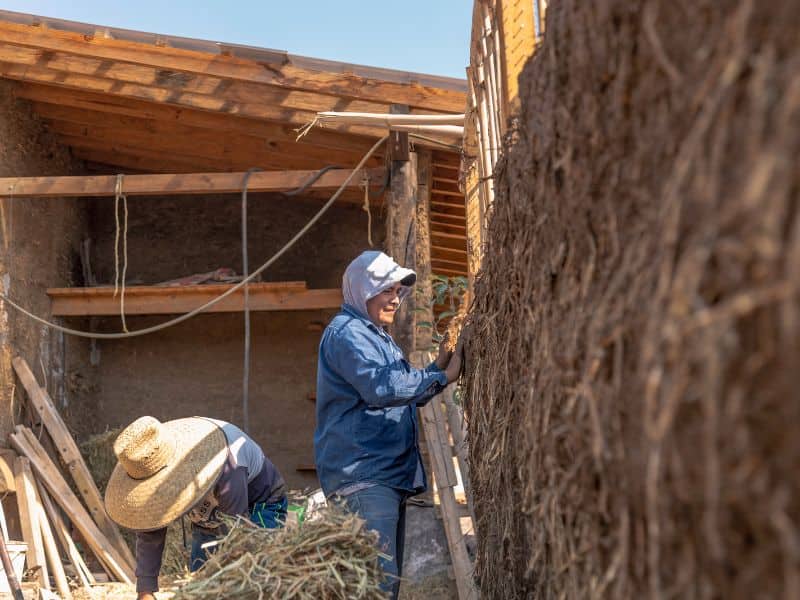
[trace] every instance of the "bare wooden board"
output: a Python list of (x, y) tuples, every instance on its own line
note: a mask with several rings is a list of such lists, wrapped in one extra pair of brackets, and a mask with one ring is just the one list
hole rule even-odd
[(12, 362), (14, 368), (28, 395), (31, 405), (44, 424), (87, 506), (94, 521), (112, 546), (121, 556), (121, 563), (131, 574), (133, 571), (134, 559), (116, 525), (107, 514), (101, 496), (76, 444), (46, 391), (39, 386), (25, 360), (17, 356)]
[(20, 522), (24, 541), (27, 545), (26, 559), (27, 569), (32, 570), (37, 569), (37, 579), (40, 585), (46, 589), (50, 589), (48, 571), (38, 515), (38, 506), (35, 499), (35, 485), (29, 459), (21, 456), (15, 459), (16, 483), (16, 493), (20, 517)]
[[(155, 286), (138, 286), (125, 288), (125, 315), (158, 314), (182, 314), (196, 309), (230, 289), (232, 285), (212, 285), (159, 287)], [(338, 308), (343, 302), (340, 288), (324, 289), (298, 289), (288, 288), (276, 283), (255, 283), (249, 285), (249, 310), (255, 311), (321, 310)], [(51, 288), (46, 291), (51, 299), (51, 313), (57, 316), (95, 316), (120, 314), (120, 293), (115, 298), (113, 288)], [(244, 309), (244, 289), (239, 289), (209, 308), (205, 312), (238, 312)]]
[(55, 583), (56, 589), (63, 600), (71, 600), (72, 596), (55, 539), (45, 511), (36, 485), (34, 485), (33, 490), (42, 540), (49, 569), (53, 576)]
[(68, 529), (57, 509), (53, 504), (46, 489), (41, 483), (37, 481), (37, 486), (40, 498), (46, 514), (52, 524), (59, 539), (83, 586), (88, 587), (96, 582), (84, 561), (71, 537)]
[[(123, 182), (123, 192), (135, 196), (228, 193), (241, 193), (245, 173), (231, 173), (192, 173), (168, 175), (163, 174), (131, 175), (125, 176)], [(0, 190), (12, 189), (14, 198), (35, 197), (69, 197), (98, 196), (111, 197), (115, 196), (116, 176), (110, 175), (67, 176), (0, 178)], [(248, 183), (248, 190), (254, 192), (266, 192), (287, 191), (300, 187), (318, 173), (314, 170), (253, 172)], [(352, 169), (334, 169), (326, 172), (309, 186), (309, 190), (336, 190), (352, 175)], [(363, 171), (372, 186), (380, 186), (385, 178), (385, 169), (374, 168)], [(359, 173), (350, 179), (349, 187), (361, 187), (363, 176)]]
[(56, 502), (63, 508), (95, 554), (114, 577), (125, 583), (131, 583), (135, 577), (133, 569), (127, 564), (122, 555), (109, 541), (96, 525), (66, 482), (58, 469), (52, 462), (30, 429), (17, 425), (16, 432), (9, 437), (13, 446), (30, 460), (31, 465)]

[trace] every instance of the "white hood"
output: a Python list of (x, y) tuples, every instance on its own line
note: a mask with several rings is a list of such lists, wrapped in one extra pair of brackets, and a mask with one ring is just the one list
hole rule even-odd
[(342, 289), (345, 303), (365, 317), (369, 319), (366, 305), (368, 300), (374, 297), (385, 289), (397, 283), (401, 283), (406, 287), (401, 295), (401, 300), (410, 292), (409, 287), (416, 282), (416, 274), (413, 270), (402, 267), (395, 262), (392, 258), (380, 251), (365, 251), (350, 263), (344, 273)]

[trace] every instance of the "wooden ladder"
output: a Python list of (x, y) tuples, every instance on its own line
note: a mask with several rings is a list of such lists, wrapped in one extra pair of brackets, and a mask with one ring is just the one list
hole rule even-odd
[[(473, 578), (474, 565), (469, 555), (462, 527), (462, 519), (468, 519), (474, 532), (475, 522), (470, 493), (468, 466), (466, 458), (465, 428), (461, 409), (454, 400), (454, 386), (448, 386), (443, 392), (436, 396), (420, 410), (422, 426), (433, 469), (434, 479), (438, 493), (441, 512), (458, 593), (459, 600), (475, 600), (479, 597)], [(431, 358), (428, 352), (415, 353), (417, 366), (428, 365)], [(460, 482), (463, 487), (467, 505), (460, 504), (456, 498), (456, 488)]]

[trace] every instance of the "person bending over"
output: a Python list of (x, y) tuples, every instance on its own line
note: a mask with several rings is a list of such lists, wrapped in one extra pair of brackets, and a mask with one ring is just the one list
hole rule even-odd
[(162, 423), (148, 415), (136, 420), (121, 432), (113, 446), (118, 461), (106, 487), (105, 504), (109, 516), (120, 526), (136, 531), (136, 586), (139, 600), (153, 600), (156, 593), (168, 524), (186, 514), (192, 523), (191, 571), (199, 570), (208, 556), (202, 545), (217, 538), (225, 531), (219, 514), (245, 517), (262, 527), (277, 528), (285, 522), (287, 508), (286, 485), (281, 475), (257, 444), (235, 425), (214, 419), (198, 417), (184, 418)]

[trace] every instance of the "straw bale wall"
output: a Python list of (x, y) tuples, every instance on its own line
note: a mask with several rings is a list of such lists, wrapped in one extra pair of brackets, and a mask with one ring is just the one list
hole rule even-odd
[(557, 0), (549, 4), (545, 40), (520, 77), (522, 118), (499, 168), (483, 266), (476, 285), (467, 355), (466, 402), (479, 543), (477, 573), (484, 598), (796, 598), (800, 596), (800, 267), (800, 53), (797, 0), (595, 0)]

